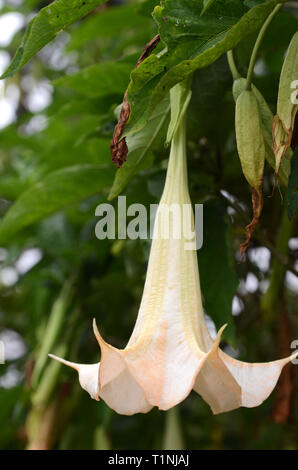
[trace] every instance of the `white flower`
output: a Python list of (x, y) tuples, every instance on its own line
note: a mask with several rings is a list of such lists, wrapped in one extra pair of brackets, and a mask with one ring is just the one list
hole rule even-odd
[[(101, 362), (93, 365), (76, 364), (51, 356), (78, 371), (81, 386), (96, 400), (103, 399), (112, 409), (121, 414), (145, 413), (155, 406), (163, 410), (171, 408), (186, 398), (192, 389), (202, 396), (214, 413), (226, 412), (242, 406), (253, 407), (262, 403), (272, 391), (284, 366), (290, 361), (291, 357), (268, 363), (250, 364), (233, 359), (219, 349), (220, 338), (225, 325), (219, 331), (214, 342), (211, 338), (204, 319), (201, 295), (197, 257), (195, 249), (186, 249), (189, 243), (182, 230), (181, 238), (174, 236), (179, 228), (177, 218), (171, 217), (168, 240), (162, 237), (167, 231), (169, 208), (173, 203), (180, 208), (191, 203), (188, 190), (185, 143), (185, 119), (181, 115), (172, 140), (166, 183), (157, 213), (152, 244), (143, 295), (136, 323), (131, 337), (125, 349), (120, 350), (106, 343), (100, 335), (94, 322), (94, 332), (101, 350)], [(181, 219), (184, 226), (188, 220), (185, 214)], [(191, 223), (194, 227), (193, 214), (191, 210)]]

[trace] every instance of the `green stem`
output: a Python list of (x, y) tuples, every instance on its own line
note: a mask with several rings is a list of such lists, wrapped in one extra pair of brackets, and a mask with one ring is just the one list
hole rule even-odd
[(246, 89), (249, 90), (251, 89), (251, 85), (254, 67), (259, 49), (265, 33), (272, 20), (278, 12), (282, 6), (281, 2), (275, 6), (275, 7), (265, 21), (262, 27), (259, 32), (258, 36), (253, 49), (251, 56), (248, 70), (247, 77)]
[(72, 285), (73, 280), (67, 280), (64, 285), (59, 295), (53, 304), (49, 318), (47, 323), (38, 354), (32, 377), (32, 386), (36, 387), (46, 364), (48, 360), (48, 354), (54, 346), (55, 343), (62, 329), (68, 306), (71, 299)]
[(181, 450), (185, 449), (185, 445), (183, 441), (183, 438), (181, 430), (181, 425), (179, 417), (179, 411), (177, 406), (172, 408), (166, 412), (166, 416), (165, 431), (163, 441), (163, 445), (162, 450)]
[(233, 52), (234, 51), (230, 50), (227, 53), (227, 59), (229, 66), (231, 72), (233, 77), (233, 80), (237, 80), (237, 79), (241, 78), (241, 76), (237, 69), (234, 59)]

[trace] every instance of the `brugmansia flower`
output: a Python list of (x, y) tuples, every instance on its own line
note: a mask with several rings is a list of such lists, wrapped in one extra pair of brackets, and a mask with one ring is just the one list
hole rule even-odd
[[(167, 410), (182, 401), (194, 389), (210, 406), (214, 414), (229, 411), (241, 406), (252, 407), (259, 405), (268, 397), (275, 385), (283, 367), (290, 361), (291, 357), (268, 363), (250, 364), (233, 359), (219, 349), (220, 338), (225, 325), (219, 331), (215, 340), (211, 339), (204, 319), (196, 251), (189, 248), (189, 236), (183, 232), (177, 237), (179, 223), (175, 217), (170, 217), (169, 228), (169, 207), (191, 207), (187, 181), (185, 138), (185, 120), (181, 111), (173, 135), (165, 186), (157, 213), (144, 290), (136, 324), (131, 337), (125, 349), (120, 350), (110, 345), (100, 336), (94, 320), (94, 332), (101, 350), (101, 362), (90, 365), (72, 363), (56, 357), (52, 357), (77, 370), (81, 386), (96, 400), (103, 399), (112, 409), (121, 414), (145, 413), (155, 406), (163, 410)], [(183, 226), (190, 218), (192, 228), (194, 224), (192, 210), (183, 216)], [(168, 229), (168, 237), (163, 236)]]

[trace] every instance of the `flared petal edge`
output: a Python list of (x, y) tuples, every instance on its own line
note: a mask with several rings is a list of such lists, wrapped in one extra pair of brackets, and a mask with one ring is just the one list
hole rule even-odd
[[(206, 353), (201, 352), (194, 363), (190, 356), (190, 364), (194, 366), (186, 379), (177, 372), (180, 370), (179, 365), (172, 363), (169, 369), (165, 369), (162, 376), (157, 376), (154, 362), (146, 364), (142, 364), (142, 368), (136, 366), (130, 358), (126, 356), (126, 350), (119, 350), (105, 342), (98, 331), (95, 320), (93, 326), (95, 335), (100, 346), (102, 355), (99, 373), (99, 395), (110, 407), (120, 414), (132, 414), (140, 412), (145, 413), (155, 406), (162, 410), (166, 410), (176, 405), (185, 399), (191, 391), (198, 375), (201, 369), (210, 356), (218, 349), (222, 333), (226, 325), (220, 329), (210, 351)], [(181, 363), (182, 368), (186, 364)], [(160, 391), (156, 395), (156, 390)]]
[(218, 353), (237, 382), (241, 387), (241, 406), (250, 408), (253, 407), (258, 406), (267, 399), (275, 387), (284, 366), (295, 359), (298, 355), (298, 352), (282, 359), (264, 363), (248, 363), (236, 360), (225, 354), (225, 353), (221, 351)]
[(240, 407), (247, 407), (249, 408), (258, 406), (267, 399), (275, 387), (282, 370), (284, 366), (297, 357), (298, 353), (292, 355), (283, 359), (265, 363), (246, 363), (232, 358), (219, 349), (218, 349), (204, 366), (199, 375), (194, 386), (194, 390), (201, 395), (204, 400), (209, 404), (213, 413), (216, 414), (231, 411)]

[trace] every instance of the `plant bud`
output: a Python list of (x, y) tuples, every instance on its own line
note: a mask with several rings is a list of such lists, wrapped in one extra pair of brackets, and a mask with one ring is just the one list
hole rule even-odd
[(282, 68), (280, 78), (277, 105), (277, 113), (274, 119), (272, 130), (273, 138), (273, 148), (275, 156), (276, 166), (276, 175), (278, 174), (282, 160), (288, 148), (290, 147), (296, 113), (298, 108), (298, 100), (293, 89), (298, 85), (298, 32), (296, 32), (291, 41)]
[(250, 224), (246, 226), (246, 240), (240, 247), (242, 258), (249, 245), (251, 237), (259, 220), (263, 205), (262, 188), (262, 184), (265, 156), (266, 152), (258, 103), (253, 91), (245, 90), (238, 97), (236, 103), (235, 125), (236, 133), (237, 147), (243, 173), (246, 179), (251, 186), (252, 194), (253, 218)]
[[(272, 129), (274, 116), (265, 99), (259, 90), (252, 84), (252, 91), (257, 99), (261, 121), (262, 129), (264, 140), (266, 153), (265, 157), (271, 167), (275, 170), (276, 166), (275, 160), (275, 156), (273, 150), (273, 144)], [(292, 152), (290, 148), (288, 148), (285, 154), (285, 158), (282, 160), (279, 173), (279, 177), (282, 184), (286, 187), (288, 186), (288, 180), (290, 172), (290, 163)], [(240, 94), (246, 89), (246, 78), (240, 78), (235, 80), (233, 86), (233, 94), (235, 102)]]

